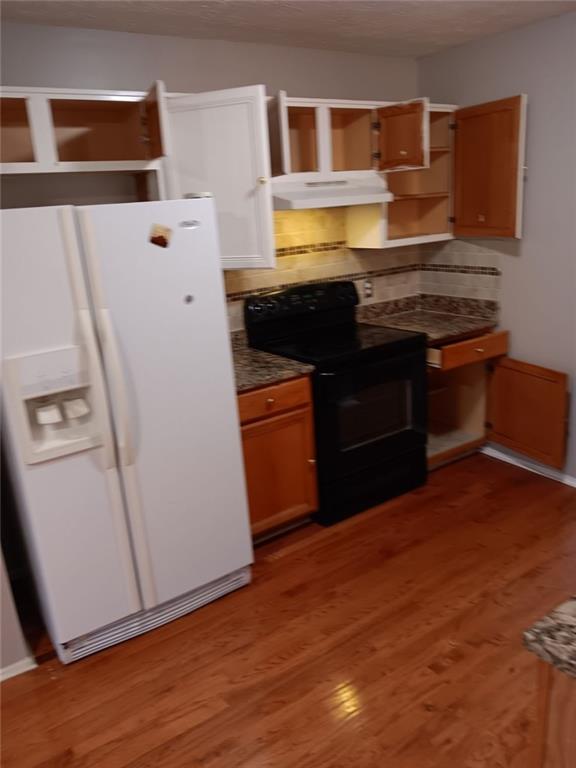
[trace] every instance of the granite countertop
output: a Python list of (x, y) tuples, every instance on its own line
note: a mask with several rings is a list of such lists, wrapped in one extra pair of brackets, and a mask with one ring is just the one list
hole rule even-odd
[(445, 344), (463, 340), (492, 331), (496, 325), (496, 318), (491, 318), (457, 314), (449, 312), (433, 311), (421, 308), (391, 314), (386, 311), (383, 305), (377, 304), (363, 306), (359, 318), (363, 322), (371, 324), (425, 333), (428, 338), (429, 345), (440, 346)]
[(573, 596), (542, 619), (538, 621), (524, 633), (524, 642), (526, 647), (540, 658), (571, 676), (576, 677), (576, 596)]
[(231, 334), (231, 338), (236, 384), (236, 389), (238, 393), (248, 390), (268, 385), (272, 385), (281, 381), (309, 374), (313, 371), (313, 366), (250, 348), (247, 343), (246, 333), (242, 331), (236, 331)]

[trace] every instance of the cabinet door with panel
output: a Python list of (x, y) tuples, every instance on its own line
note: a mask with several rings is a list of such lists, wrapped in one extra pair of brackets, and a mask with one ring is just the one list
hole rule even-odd
[(308, 515), (316, 509), (316, 483), (314, 457), (312, 413), (311, 408), (304, 408), (242, 426), (242, 437), (252, 534), (257, 535)]
[(567, 374), (509, 358), (503, 357), (495, 362), (489, 371), (487, 405), (487, 437), (489, 441), (529, 457), (543, 464), (559, 469), (564, 466), (566, 455), (568, 409), (568, 378)]
[(427, 99), (418, 99), (412, 101), (396, 104), (378, 109), (379, 169), (383, 171), (402, 170), (409, 168), (427, 167), (429, 163), (429, 105)]
[(455, 130), (454, 199), (454, 235), (464, 237), (521, 237), (525, 141), (526, 95), (518, 96), (459, 109), (454, 114)]
[(281, 527), (292, 521), (306, 516), (317, 509), (315, 449), (310, 383), (307, 378), (300, 378), (241, 394), (238, 400), (241, 423), (245, 466), (252, 533), (256, 535)]
[(169, 97), (167, 101), (170, 141), (169, 166), (170, 196), (176, 198), (209, 194), (215, 198), (223, 266), (226, 270), (274, 266), (275, 261), (270, 176), (270, 166), (265, 87), (258, 85), (191, 95)]

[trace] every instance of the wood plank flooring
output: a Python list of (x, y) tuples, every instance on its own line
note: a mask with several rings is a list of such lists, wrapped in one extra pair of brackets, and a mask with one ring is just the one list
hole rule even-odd
[(522, 648), (521, 631), (575, 590), (576, 580), (576, 490), (485, 457), (475, 456), (435, 472), (426, 487), (326, 530), (312, 525), (257, 548), (253, 584), (161, 629), (67, 667), (53, 661), (2, 685), (3, 767), (8, 768), (435, 768), (528, 768), (534, 750), (537, 659)]

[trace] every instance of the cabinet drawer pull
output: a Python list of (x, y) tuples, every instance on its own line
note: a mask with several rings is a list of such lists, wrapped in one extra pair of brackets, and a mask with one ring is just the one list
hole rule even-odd
[(475, 348), (475, 352), (479, 354), (481, 354), (485, 353), (485, 349), (481, 347), (477, 347), (479, 348)]
[(308, 463), (312, 465), (315, 465), (316, 463), (316, 459), (314, 458), (310, 458), (309, 460), (308, 458)]
[(403, 158), (405, 156), (409, 153), (405, 150), (400, 150), (399, 153)]
[(266, 399), (266, 404), (271, 406), (272, 405), (275, 403), (275, 398), (271, 397), (270, 397)]

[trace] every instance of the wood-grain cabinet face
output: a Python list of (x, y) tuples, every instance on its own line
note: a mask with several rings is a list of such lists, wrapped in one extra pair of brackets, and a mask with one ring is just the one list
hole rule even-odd
[(455, 112), (454, 215), (454, 234), (463, 237), (483, 236), (520, 237), (522, 198), (525, 107), (525, 98), (521, 96), (511, 98), (460, 109)]
[(262, 389), (239, 396), (239, 407), (242, 425), (242, 439), (252, 534), (257, 536), (281, 527), (308, 515), (317, 509), (316, 475), (313, 415), (308, 379), (302, 379)]
[[(388, 186), (395, 199), (388, 204), (350, 207), (347, 212), (349, 246), (356, 248), (383, 248), (447, 240), (457, 237), (504, 237), (517, 238), (521, 237), (524, 170), (526, 103), (526, 96), (516, 96), (511, 98), (460, 109), (449, 105), (430, 104), (426, 117), (430, 159), (421, 164), (427, 167), (407, 170), (389, 168)], [(404, 129), (406, 137), (411, 135), (413, 147), (417, 142), (413, 127)]]
[(429, 370), (429, 424), (428, 461), (431, 468), (470, 452), (489, 441), (560, 470), (564, 465), (566, 452), (568, 399), (568, 378), (566, 374), (506, 357), (509, 335), (505, 332), (498, 332), (430, 351), (433, 363)]

